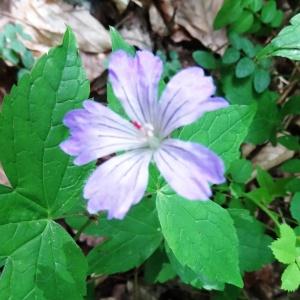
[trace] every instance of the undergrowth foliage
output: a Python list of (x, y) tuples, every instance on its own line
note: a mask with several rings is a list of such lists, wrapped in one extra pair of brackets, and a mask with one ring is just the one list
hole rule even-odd
[[(277, 260), (285, 268), (282, 275), (282, 290), (295, 291), (300, 283), (300, 226), (300, 179), (294, 175), (300, 172), (300, 164), (297, 156), (285, 162), (280, 169), (287, 176), (275, 179), (267, 170), (255, 166), (241, 155), (241, 145), (245, 143), (259, 145), (269, 142), (281, 145), (292, 151), (299, 151), (299, 137), (289, 132), (287, 120), (300, 112), (300, 99), (297, 95), (282, 103), (278, 92), (270, 90), (273, 66), (272, 56), (278, 55), (297, 60), (300, 56), (300, 44), (290, 32), (299, 30), (299, 16), (295, 16), (288, 27), (282, 30), (276, 38), (264, 48), (240, 34), (280, 26), (282, 15), (272, 0), (265, 4), (260, 1), (233, 1), (240, 4), (236, 20), (226, 18), (232, 1), (226, 1), (215, 22), (216, 27), (230, 26), (229, 45), (222, 58), (201, 50), (193, 52), (194, 61), (215, 76), (219, 94), (230, 102), (228, 107), (206, 113), (197, 121), (175, 131), (173, 137), (205, 146), (218, 155), (225, 164), (227, 182), (213, 187), (212, 201), (189, 201), (176, 194), (164, 180), (155, 166), (150, 165), (147, 191), (139, 204), (133, 206), (123, 220), (108, 220), (105, 214), (88, 215), (82, 193), (85, 182), (96, 166), (95, 162), (84, 166), (75, 166), (71, 158), (58, 147), (68, 136), (68, 130), (63, 124), (63, 118), (70, 110), (82, 107), (83, 101), (89, 98), (89, 84), (79, 56), (76, 41), (71, 29), (67, 29), (61, 45), (52, 49), (37, 61), (29, 74), (25, 74), (4, 100), (0, 117), (0, 160), (10, 183), (10, 187), (0, 185), (0, 264), (2, 268), (0, 282), (0, 299), (43, 299), (64, 300), (84, 299), (86, 292), (86, 280), (127, 271), (139, 267), (143, 269), (144, 281), (148, 283), (164, 283), (175, 278), (197, 289), (214, 290), (213, 299), (238, 299), (244, 284), (244, 273), (256, 271)], [(161, 53), (166, 64), (164, 75), (160, 83), (160, 93), (164, 90), (165, 84), (181, 67), (178, 57), (172, 53), (170, 61)], [(104, 241), (94, 247), (85, 256), (76, 241), (82, 232), (93, 237), (104, 237)], [(111, 28), (112, 51), (123, 50), (134, 57), (135, 49), (126, 43), (115, 29)], [(107, 87), (108, 107), (124, 117), (124, 111), (109, 82)], [(284, 216), (275, 209), (275, 205), (286, 197), (289, 199), (290, 216)], [(264, 223), (256, 219), (257, 211), (262, 212), (269, 221)], [(248, 183), (255, 181), (250, 190)]]

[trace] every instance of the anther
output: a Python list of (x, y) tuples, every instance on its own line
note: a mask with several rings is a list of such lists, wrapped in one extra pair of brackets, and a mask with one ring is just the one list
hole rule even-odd
[(129, 121), (135, 126), (133, 127), (137, 128), (139, 131), (142, 127), (142, 125), (136, 121), (132, 120)]

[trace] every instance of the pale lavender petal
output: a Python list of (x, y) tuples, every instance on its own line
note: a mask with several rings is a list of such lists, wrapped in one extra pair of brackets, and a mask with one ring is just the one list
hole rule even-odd
[(197, 67), (191, 67), (181, 71), (173, 77), (167, 85), (163, 93), (160, 101), (159, 118), (161, 136), (166, 137), (174, 130), (179, 127), (192, 123), (197, 119), (205, 112), (217, 109), (228, 105), (227, 101), (222, 98), (216, 97), (211, 97), (215, 91), (215, 87), (213, 83), (212, 77), (206, 76), (201, 68)]
[(215, 97), (211, 97), (201, 105), (205, 106), (205, 108), (203, 108), (205, 112), (211, 111), (227, 107), (229, 104), (227, 100), (225, 98), (216, 96)]
[(122, 219), (128, 211), (132, 205), (136, 204), (142, 199), (148, 183), (148, 168), (152, 155), (151, 151), (143, 150), (135, 150), (112, 158), (101, 165), (97, 168), (88, 180), (84, 190), (84, 196), (88, 201), (88, 211), (93, 214), (102, 211), (108, 211), (108, 218), (113, 218)]
[(219, 184), (225, 182), (224, 173), (224, 166), (222, 160), (209, 149), (199, 144), (172, 139), (168, 139), (163, 142), (160, 149), (154, 154), (154, 160), (163, 177), (164, 177), (170, 186), (180, 195), (191, 200), (207, 200), (212, 194), (209, 184)]
[(112, 54), (109, 61), (109, 80), (112, 84), (113, 90), (116, 96), (121, 102), (126, 112), (131, 120), (139, 122), (140, 124), (153, 123), (153, 118), (156, 114), (158, 103), (158, 84), (163, 71), (163, 64), (159, 57), (155, 56), (150, 51), (137, 51), (135, 57), (130, 56), (126, 52), (119, 50)]
[(63, 151), (77, 158), (73, 162), (78, 165), (82, 165), (94, 160), (119, 151), (143, 148), (145, 143), (141, 141), (138, 137), (140, 133), (132, 124), (119, 116), (105, 106), (94, 101), (88, 100), (84, 102), (84, 108), (71, 111), (67, 113), (64, 119), (64, 124), (69, 127), (71, 136), (60, 145)]

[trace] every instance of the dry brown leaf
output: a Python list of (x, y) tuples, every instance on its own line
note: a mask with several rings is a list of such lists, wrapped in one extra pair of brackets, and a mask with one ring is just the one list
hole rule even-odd
[(152, 4), (149, 9), (149, 17), (152, 29), (152, 30), (160, 36), (166, 36), (168, 33), (168, 28), (167, 28), (161, 15), (157, 8), (154, 4)]
[(122, 13), (125, 11), (130, 1), (131, 0), (112, 0), (116, 6), (119, 12)]
[(144, 16), (140, 13), (136, 13), (132, 14), (124, 23), (122, 27), (119, 31), (122, 36), (128, 43), (137, 47), (141, 49), (152, 49), (153, 45), (152, 40), (150, 36)]
[(0, 162), (0, 184), (3, 185), (7, 186), (11, 186), (7, 177), (6, 174), (5, 174), (1, 164)]
[(8, 23), (11, 21), (12, 21), (10, 17), (10, 13), (9, 12), (11, 3), (9, 2), (12, 0), (0, 0), (0, 29), (2, 32), (3, 27)]
[(188, 35), (184, 35), (182, 30), (180, 35), (176, 32), (180, 29), (184, 29), (189, 35), (198, 40), (205, 46), (218, 53), (224, 53), (224, 47), (227, 43), (227, 37), (224, 29), (216, 31), (213, 30), (213, 22), (215, 17), (223, 2), (223, 0), (209, 0), (211, 1), (203, 0), (159, 0), (157, 2), (166, 24), (168, 28), (172, 27), (174, 34), (175, 41), (180, 41), (180, 39), (188, 39)]
[[(79, 241), (83, 243), (85, 243), (90, 247), (94, 247), (101, 243), (106, 239), (102, 237), (97, 237), (89, 235), (82, 233), (81, 235), (80, 233)], [(76, 232), (78, 231), (74, 230), (75, 233), (78, 233)]]
[(110, 40), (109, 35), (105, 28), (90, 14), (88, 9), (84, 7), (75, 7), (66, 3), (61, 0), (52, 1), (42, 0), (13, 0), (11, 8), (11, 14), (16, 20), (21, 22), (24, 27), (25, 31), (33, 37), (33, 40), (27, 44), (29, 49), (36, 50), (45, 53), (45, 48), (47, 49), (59, 43), (67, 25), (71, 26), (76, 35), (80, 50), (92, 53), (99, 53), (104, 52), (110, 49)]
[(103, 53), (96, 54), (92, 54), (84, 52), (81, 51), (81, 58), (89, 80), (92, 81), (101, 75), (105, 70), (105, 60), (107, 59), (107, 55)]
[(268, 143), (267, 145), (263, 147), (259, 153), (252, 159), (253, 164), (255, 165), (259, 165), (262, 169), (267, 170), (272, 169), (272, 168), (281, 164), (294, 156), (295, 152), (290, 150), (279, 144), (276, 147), (272, 146), (272, 144)]
[(68, 24), (75, 33), (89, 80), (93, 80), (101, 74), (104, 69), (103, 65), (104, 53), (110, 50), (111, 46), (110, 37), (108, 31), (103, 27), (101, 23), (90, 14), (88, 8), (84, 7), (75, 7), (60, 0), (11, 0), (10, 6), (6, 6), (0, 5), (1, 12), (0, 25), (4, 25), (9, 22), (14, 22), (22, 25), (25, 32), (32, 37), (32, 41), (24, 41), (25, 46), (32, 51), (37, 58), (45, 53), (52, 47), (60, 43), (63, 34)]
[(132, 2), (141, 7), (147, 7), (151, 4), (152, 0), (132, 0)]

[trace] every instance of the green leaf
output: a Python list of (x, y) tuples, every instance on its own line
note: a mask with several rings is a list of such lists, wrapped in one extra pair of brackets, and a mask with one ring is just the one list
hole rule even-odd
[(293, 193), (295, 193), (300, 192), (300, 178), (295, 177), (293, 178), (287, 183), (285, 187), (287, 191), (289, 191)]
[(296, 96), (292, 96), (284, 105), (282, 109), (282, 113), (284, 116), (290, 114), (295, 115), (299, 115), (300, 113), (300, 96), (298, 95), (294, 95)]
[(11, 64), (16, 65), (19, 63), (19, 58), (17, 54), (12, 49), (8, 48), (4, 48), (2, 51), (2, 55), (4, 60), (11, 63)]
[(261, 187), (265, 189), (271, 197), (276, 198), (274, 197), (284, 196), (286, 193), (286, 186), (290, 181), (290, 179), (288, 178), (275, 179), (275, 181), (273, 178), (269, 173), (258, 166), (257, 167), (257, 180), (260, 186)]
[(285, 270), (282, 275), (281, 279), (282, 283), (281, 288), (289, 292), (293, 292), (294, 291), (299, 287), (300, 283), (300, 269), (297, 263), (296, 262), (291, 264), (285, 269)]
[(30, 71), (28, 69), (22, 68), (18, 71), (17, 75), (18, 81), (25, 75), (31, 74), (30, 73)]
[(231, 104), (235, 104), (246, 105), (253, 103), (257, 96), (254, 91), (252, 85), (252, 79), (251, 77), (247, 77), (242, 79), (236, 78), (232, 72), (221, 72), (223, 73), (222, 82), (223, 89), (226, 97), (226, 99), (228, 99)]
[(74, 167), (71, 156), (67, 155), (59, 148), (59, 144), (67, 137), (68, 132), (62, 123), (63, 116), (72, 109), (81, 106), (81, 102), (89, 97), (89, 85), (78, 54), (75, 40), (71, 31), (67, 31), (62, 45), (52, 50), (46, 55), (39, 59), (29, 76), (23, 76), (18, 85), (14, 87), (4, 101), (0, 126), (0, 150), (3, 167), (13, 187), (28, 198), (48, 211), (48, 215), (53, 217), (58, 216), (73, 207), (80, 197), (81, 193), (81, 187), (79, 183), (84, 181), (91, 169), (90, 165), (83, 167)]
[(299, 192), (295, 194), (292, 199), (291, 202), (290, 210), (293, 218), (298, 221), (299, 224), (300, 222), (300, 192)]
[(273, 260), (273, 256), (269, 246), (273, 239), (264, 233), (265, 229), (262, 223), (259, 222), (249, 214), (249, 211), (242, 209), (230, 209), (229, 212), (234, 222), (236, 228), (239, 241), (239, 247), (240, 267), (241, 271), (250, 272), (258, 270), (263, 266), (272, 262)]
[(22, 56), (27, 50), (23, 44), (23, 43), (16, 39), (17, 40), (13, 40), (10, 45), (10, 48), (17, 53)]
[(194, 287), (195, 288), (199, 289), (214, 290), (224, 290), (224, 284), (223, 282), (219, 282), (215, 280), (212, 280), (206, 277), (205, 274), (199, 273), (194, 272), (192, 269), (187, 266), (180, 263), (168, 245), (165, 242), (166, 251), (170, 261), (173, 268), (176, 272), (179, 277), (180, 277), (181, 281)]
[(238, 33), (244, 33), (248, 31), (252, 26), (254, 22), (254, 18), (253, 13), (247, 10), (244, 10), (239, 17), (231, 26), (232, 30)]
[(263, 4), (263, 0), (251, 0), (249, 3), (249, 10), (250, 8), (253, 12), (257, 12), (262, 8)]
[(253, 58), (255, 55), (257, 50), (253, 43), (248, 39), (244, 37), (239, 36), (237, 33), (233, 32), (232, 31), (229, 35), (229, 38), (230, 42), (234, 48), (238, 50), (242, 50), (248, 57)]
[(286, 27), (280, 31), (278, 35), (264, 48), (257, 54), (257, 58), (259, 59), (263, 58), (267, 56), (282, 56), (288, 58), (292, 60), (300, 60), (300, 42), (298, 37), (300, 33), (300, 14), (295, 15), (290, 21), (291, 25)]
[(199, 143), (209, 148), (219, 155), (223, 160), (227, 168), (233, 160), (235, 160), (241, 155), (239, 150), (240, 146), (248, 132), (248, 128), (251, 122), (256, 109), (252, 106), (244, 106), (232, 105), (227, 108), (207, 113), (201, 118), (193, 124), (184, 127), (179, 134), (179, 138), (181, 139)]
[(297, 253), (296, 252), (296, 236), (293, 230), (289, 225), (285, 224), (281, 224), (280, 227), (280, 238), (279, 238), (271, 244), (271, 249), (276, 259), (282, 263), (287, 264), (293, 263), (295, 261)]
[(114, 27), (110, 26), (110, 34), (112, 45), (112, 51), (123, 50), (129, 54), (133, 56), (135, 55), (135, 48), (127, 43), (122, 37), (119, 33)]
[(30, 70), (32, 67), (34, 63), (34, 58), (31, 52), (27, 50), (21, 58), (22, 62), (25, 67), (26, 68)]
[(273, 0), (269, 0), (263, 7), (261, 13), (261, 21), (264, 23), (269, 23), (273, 20), (276, 15), (276, 2)]
[(256, 92), (261, 93), (267, 89), (271, 81), (270, 73), (267, 71), (261, 68), (259, 68), (255, 71), (254, 76), (254, 87), (256, 91)]
[(233, 180), (238, 183), (246, 183), (246, 182), (251, 176), (253, 169), (251, 162), (247, 160), (243, 159), (239, 159), (234, 161), (233, 161), (228, 171), (231, 175)]
[(241, 59), (236, 66), (235, 73), (236, 77), (239, 78), (244, 78), (251, 75), (254, 71), (255, 69), (255, 65), (251, 58), (245, 57)]
[(241, 50), (242, 49), (242, 45), (244, 38), (239, 35), (238, 34), (234, 32), (230, 32), (228, 36), (229, 38), (230, 44), (233, 45), (231, 46), (237, 50)]
[(20, 37), (26, 40), (32, 40), (32, 37), (23, 31), (23, 29), (22, 25), (18, 24), (15, 24), (15, 29), (18, 34), (19, 36), (20, 34)]
[[(40, 220), (6, 224), (0, 226), (0, 260), (5, 258), (5, 267), (2, 274), (0, 284), (0, 299), (38, 299), (42, 300), (46, 299), (61, 300), (65, 299), (82, 300), (85, 293), (85, 276), (87, 268), (87, 263), (81, 251), (73, 241), (71, 237), (57, 224), (49, 220)], [(13, 236), (13, 243), (10, 241)]]
[(249, 39), (245, 38), (241, 38), (241, 49), (248, 57), (253, 58), (255, 55), (257, 51), (255, 46), (254, 45)]
[[(244, 196), (244, 190), (245, 188), (243, 184), (234, 182), (231, 182), (229, 187), (231, 195), (235, 198), (239, 198), (243, 196)], [(231, 208), (242, 208), (240, 207), (231, 206), (232, 203), (230, 201), (230, 204)], [(236, 204), (235, 202), (234, 205)]]
[(275, 189), (275, 184), (272, 176), (266, 171), (261, 168), (262, 167), (257, 166), (257, 180), (259, 184), (259, 186), (265, 188), (271, 192)]
[(284, 12), (281, 10), (276, 10), (276, 13), (272, 21), (271, 22), (271, 27), (275, 28), (280, 27), (283, 21), (284, 17)]
[(218, 67), (218, 62), (217, 60), (211, 52), (203, 51), (198, 50), (198, 51), (193, 52), (193, 57), (196, 63), (202, 67), (206, 69), (214, 69)]
[[(244, 195), (247, 199), (248, 198), (258, 206), (260, 206), (260, 204), (264, 204), (265, 205), (270, 203), (273, 199), (266, 188), (260, 188), (257, 188), (247, 193), (244, 193)], [(273, 215), (276, 220), (278, 219), (274, 213)], [(237, 208), (244, 208), (244, 205), (241, 206)], [(271, 213), (272, 215), (272, 212)]]
[(176, 277), (176, 274), (171, 264), (169, 263), (164, 263), (162, 267), (162, 268), (157, 276), (156, 282), (160, 283), (164, 283)]
[(0, 32), (0, 55), (2, 51), (5, 46), (5, 37), (3, 32)]
[(154, 252), (145, 263), (144, 278), (144, 280), (148, 283), (163, 283), (167, 281), (176, 277), (176, 273), (174, 269), (170, 263), (166, 254), (163, 250), (159, 248), (159, 249)]
[(124, 109), (117, 97), (115, 96), (111, 83), (108, 82), (107, 85), (107, 99), (109, 108), (121, 116), (126, 119), (128, 119), (127, 114), (126, 114)]
[(12, 41), (10, 40), (15, 40), (17, 37), (16, 32), (17, 34), (17, 27), (14, 25), (10, 23), (9, 23), (4, 26), (4, 32), (6, 39)]
[(269, 69), (272, 65), (272, 58), (267, 58), (269, 57), (262, 59), (258, 62), (258, 63), (261, 67), (265, 69)]
[(73, 33), (68, 29), (64, 37), (63, 44), (51, 50), (38, 61), (29, 75), (24, 75), (19, 82), (5, 98), (0, 116), (0, 158), (5, 172), (13, 188), (0, 187), (0, 261), (5, 260), (5, 266), (0, 279), (0, 299), (82, 300), (85, 293), (85, 281), (87, 266), (85, 258), (70, 236), (57, 224), (50, 219), (62, 217), (81, 201), (81, 189), (87, 175), (91, 170), (91, 166), (81, 168), (73, 166), (71, 158), (60, 149), (59, 145), (68, 133), (62, 122), (63, 117), (67, 111), (80, 106), (82, 101), (89, 96), (89, 85), (82, 67)]
[(219, 11), (214, 21), (214, 29), (220, 29), (225, 26), (232, 23), (233, 22), (242, 14), (243, 10), (243, 8), (241, 4), (241, 0), (225, 0), (223, 5)]
[(160, 191), (157, 195), (157, 209), (160, 222), (165, 240), (178, 261), (183, 265), (188, 267), (197, 274), (203, 274), (208, 280), (229, 283), (241, 287), (243, 285), (238, 266), (238, 241), (232, 221), (227, 211), (218, 205), (211, 201), (204, 202), (198, 201), (188, 201), (175, 194), (167, 195)]
[[(157, 248), (161, 242), (162, 237), (155, 207), (155, 201), (152, 199), (144, 199), (141, 203), (132, 208), (123, 220), (108, 220), (102, 216), (99, 220), (99, 224), (91, 226), (85, 230), (86, 233), (105, 237), (105, 241), (94, 248), (88, 255), (89, 273), (106, 274), (112, 274), (120, 272), (124, 272), (138, 266), (146, 260)], [(69, 223), (76, 228), (80, 227), (78, 221), (69, 219)], [(80, 222), (86, 222), (81, 217)]]
[(292, 173), (300, 173), (300, 159), (291, 159), (287, 161), (279, 168), (282, 170), (282, 171)]
[(278, 94), (273, 92), (268, 91), (261, 95), (260, 99), (258, 100), (257, 107), (257, 111), (252, 123), (249, 129), (249, 133), (246, 139), (247, 142), (255, 144), (261, 144), (270, 139), (275, 138), (276, 132), (278, 127), (280, 123), (280, 113), (278, 108), (276, 102), (278, 98)]
[(223, 57), (222, 58), (222, 62), (225, 64), (232, 64), (238, 61), (240, 57), (240, 51), (232, 47), (228, 47), (225, 52)]
[(300, 138), (298, 136), (286, 135), (284, 136), (282, 136), (277, 139), (278, 142), (290, 150), (299, 151), (300, 149)]

